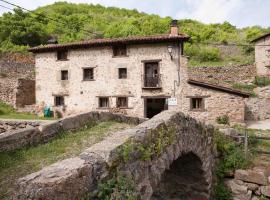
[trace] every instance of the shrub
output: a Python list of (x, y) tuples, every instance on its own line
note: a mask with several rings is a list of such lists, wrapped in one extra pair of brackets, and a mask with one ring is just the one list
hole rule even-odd
[(230, 123), (229, 116), (225, 115), (221, 116), (220, 116), (216, 118), (216, 122), (219, 124), (229, 125)]
[(239, 147), (236, 142), (222, 134), (217, 131), (214, 136), (214, 140), (218, 151), (220, 155), (220, 160), (217, 166), (216, 170), (217, 182), (215, 186), (214, 187), (214, 191), (215, 199), (218, 200), (230, 200), (233, 198), (232, 197), (229, 191), (224, 185), (223, 180), (226, 174), (237, 169), (245, 168), (247, 167), (249, 163), (246, 159), (240, 145)]
[(196, 45), (187, 44), (185, 47), (185, 51), (186, 55), (190, 56), (191, 58), (200, 62), (215, 61), (220, 61), (221, 59), (220, 50), (217, 48), (212, 47), (208, 47)]
[(265, 86), (270, 85), (270, 78), (268, 77), (266, 77), (256, 76), (254, 82), (254, 84), (258, 86), (263, 86), (261, 87)]

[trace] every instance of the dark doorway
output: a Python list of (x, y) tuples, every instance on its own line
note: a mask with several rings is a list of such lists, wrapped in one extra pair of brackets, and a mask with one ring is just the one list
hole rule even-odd
[(146, 112), (145, 114), (147, 118), (152, 118), (154, 116), (167, 109), (166, 106), (166, 99), (164, 98), (149, 98), (145, 99), (145, 108)]
[(202, 169), (202, 163), (200, 159), (193, 153), (189, 153), (182, 156), (173, 162), (169, 170), (166, 170), (162, 176), (161, 182), (159, 184), (154, 190), (151, 200), (209, 200), (208, 189), (208, 185), (206, 181), (204, 176), (204, 172)]

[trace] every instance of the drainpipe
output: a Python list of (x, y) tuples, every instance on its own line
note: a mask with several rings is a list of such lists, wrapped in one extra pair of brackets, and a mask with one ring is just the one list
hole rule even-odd
[(174, 80), (174, 88), (173, 95), (175, 98), (176, 94), (176, 87), (179, 87), (180, 85), (180, 79), (181, 81), (180, 72), (180, 65), (181, 49), (181, 43), (178, 43), (177, 46), (177, 55), (178, 53), (177, 58), (177, 80)]

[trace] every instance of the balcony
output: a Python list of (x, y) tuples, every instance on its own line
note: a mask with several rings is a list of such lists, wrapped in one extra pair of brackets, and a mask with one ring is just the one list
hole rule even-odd
[(151, 76), (147, 75), (143, 75), (143, 89), (161, 89), (161, 75), (157, 75)]

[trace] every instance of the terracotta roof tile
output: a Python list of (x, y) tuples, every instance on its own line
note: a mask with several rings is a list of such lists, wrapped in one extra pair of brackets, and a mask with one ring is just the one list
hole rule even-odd
[(85, 41), (75, 42), (63, 44), (52, 44), (41, 46), (34, 47), (29, 49), (30, 52), (43, 52), (54, 51), (60, 49), (71, 49), (86, 48), (98, 46), (108, 46), (112, 45), (131, 44), (136, 44), (155, 43), (170, 42), (187, 41), (189, 38), (189, 36), (184, 34), (180, 34), (176, 36), (173, 36), (168, 34), (164, 34), (165, 35), (140, 36), (136, 36), (121, 38), (115, 38), (111, 39), (107, 38), (101, 39), (96, 39)]

